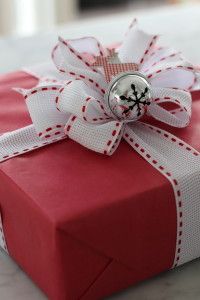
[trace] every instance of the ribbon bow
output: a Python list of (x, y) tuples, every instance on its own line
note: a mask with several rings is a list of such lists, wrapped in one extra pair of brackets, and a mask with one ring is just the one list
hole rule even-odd
[[(49, 81), (42, 80), (38, 86), (30, 90), (21, 90), (25, 97), (27, 106), (36, 132), (41, 141), (48, 143), (56, 141), (58, 139), (68, 137), (88, 148), (94, 151), (110, 155), (116, 150), (122, 137), (130, 143), (126, 138), (128, 131), (132, 135), (137, 134), (135, 129), (139, 127), (145, 129), (139, 121), (127, 123), (123, 121), (114, 119), (106, 104), (104, 99), (108, 84), (103, 71), (94, 65), (99, 57), (105, 58), (110, 52), (102, 47), (96, 39), (92, 38), (87, 38), (76, 40), (64, 40), (59, 37), (59, 42), (53, 51), (52, 56), (54, 63), (62, 75), (62, 80), (57, 76), (57, 83), (53, 84), (50, 79)], [(175, 127), (184, 127), (188, 125), (191, 115), (191, 98), (190, 93), (186, 91), (190, 90), (196, 79), (194, 67), (182, 57), (180, 53), (176, 52), (170, 48), (161, 48), (156, 46), (157, 36), (147, 34), (139, 30), (134, 22), (127, 34), (123, 42), (116, 50), (121, 63), (117, 64), (118, 70), (115, 63), (115, 76), (117, 71), (122, 70), (123, 65), (137, 66), (139, 72), (147, 78), (151, 87), (151, 104), (146, 108), (147, 114), (160, 121)], [(176, 105), (177, 109), (172, 111), (165, 109), (164, 104), (171, 103)]]
[[(18, 89), (24, 96), (32, 121), (33, 125), (17, 131), (20, 138), (16, 140), (16, 132), (9, 133), (9, 143), (12, 143), (12, 147), (6, 147), (2, 154), (2, 160), (6, 159), (24, 152), (56, 141), (68, 137), (88, 148), (97, 152), (110, 155), (116, 150), (122, 137), (132, 144), (131, 140), (127, 136), (135, 137), (138, 128), (145, 132), (146, 128), (143, 123), (136, 121), (127, 123), (122, 120), (116, 120), (105, 103), (105, 95), (108, 85), (108, 80), (121, 71), (126, 70), (136, 70), (147, 78), (151, 87), (151, 102), (145, 110), (147, 114), (162, 122), (175, 127), (184, 127), (188, 125), (191, 115), (191, 97), (188, 91), (194, 85), (196, 78), (195, 68), (177, 52), (170, 48), (157, 47), (156, 42), (159, 36), (147, 34), (137, 28), (135, 20), (131, 25), (122, 44), (114, 50), (120, 61), (116, 64), (110, 63), (111, 68), (109, 72), (108, 66), (103, 63), (115, 53), (105, 48), (93, 37), (73, 40), (65, 40), (61, 38), (51, 54), (55, 65), (59, 71), (52, 79), (51, 73), (47, 72), (48, 80), (43, 78), (37, 87), (29, 90)], [(169, 103), (176, 105), (176, 109), (172, 111), (165, 109), (164, 104)], [(8, 136), (3, 135), (6, 144)], [(102, 64), (104, 70), (98, 68)], [(120, 98), (125, 100), (125, 95)], [(17, 149), (12, 149), (14, 144)]]

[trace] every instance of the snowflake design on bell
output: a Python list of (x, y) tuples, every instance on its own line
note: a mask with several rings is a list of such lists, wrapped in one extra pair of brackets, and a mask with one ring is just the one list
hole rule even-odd
[(130, 121), (135, 121), (143, 116), (147, 108), (151, 103), (151, 91), (150, 86), (146, 78), (139, 73), (134, 73), (128, 72), (130, 73), (126, 73), (120, 74), (116, 77), (114, 79), (109, 86), (108, 91), (106, 97), (109, 107), (115, 118), (119, 120)]
[(148, 91), (149, 90), (148, 87), (145, 87), (144, 91), (140, 94), (139, 95), (135, 85), (136, 84), (131, 84), (131, 88), (133, 91), (133, 93), (128, 92), (128, 94), (127, 96), (123, 95), (120, 96), (120, 99), (122, 102), (126, 107), (123, 112), (124, 115), (126, 116), (130, 114), (130, 112), (135, 110), (135, 112), (137, 115), (137, 117), (140, 117), (142, 114), (142, 110), (146, 105), (150, 105), (150, 103), (151, 103), (149, 99), (147, 100), (145, 99)]

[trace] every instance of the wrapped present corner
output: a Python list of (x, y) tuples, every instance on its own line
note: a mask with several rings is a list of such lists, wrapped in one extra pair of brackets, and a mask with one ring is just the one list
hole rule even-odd
[[(192, 92), (192, 118), (190, 111), (190, 93), (184, 89), (187, 84), (189, 89), (194, 82), (192, 67), (183, 61), (184, 66), (180, 68), (180, 61), (173, 60), (180, 54), (169, 51), (163, 60), (164, 49), (154, 48), (156, 39), (154, 35), (149, 41), (146, 35), (141, 33), (145, 56), (141, 56), (141, 48), (136, 48), (133, 61), (129, 48), (139, 35), (132, 24), (116, 61), (110, 66), (109, 58), (113, 59), (113, 50), (105, 54), (105, 50), (91, 38), (91, 45), (96, 45), (100, 54), (93, 64), (89, 64), (92, 58), (85, 54), (89, 40), (76, 40), (68, 42), (60, 39), (61, 47), (55, 46), (53, 57), (60, 71), (56, 76), (45, 67), (37, 68), (36, 72), (41, 79), (39, 85), (36, 77), (24, 72), (17, 72), (0, 77), (0, 144), (1, 148), (0, 181), (0, 211), (2, 223), (0, 235), (0, 243), (26, 272), (52, 300), (101, 299), (121, 289), (200, 256), (200, 242), (198, 238), (200, 231), (200, 205), (198, 199), (200, 192), (199, 176), (200, 170), (199, 152), (200, 148), (199, 134), (200, 122), (200, 92)], [(124, 80), (118, 74), (127, 72), (131, 76), (131, 90), (118, 97), (121, 105), (117, 106), (113, 78)], [(107, 97), (110, 111), (103, 105), (97, 96), (111, 79), (110, 93)], [(148, 85), (143, 89), (145, 78), (158, 89), (148, 98)], [(142, 66), (147, 77), (137, 78)], [(139, 93), (136, 88), (138, 81), (143, 90)], [(60, 50), (65, 59), (61, 60), (57, 52)], [(80, 46), (84, 49), (80, 53), (74, 50)], [(172, 74), (175, 86), (170, 89)], [(130, 82), (126, 77), (122, 86)], [(20, 87), (19, 94), (12, 87)], [(165, 112), (164, 104), (171, 104)], [(157, 86), (160, 81), (166, 89)], [(106, 80), (102, 80), (101, 74), (105, 75)], [(153, 97), (153, 103), (147, 102)]]

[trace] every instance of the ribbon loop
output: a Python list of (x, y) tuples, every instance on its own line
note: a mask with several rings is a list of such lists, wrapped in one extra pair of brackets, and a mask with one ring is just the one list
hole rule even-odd
[(63, 135), (63, 129), (70, 115), (69, 113), (65, 113), (59, 112), (56, 108), (55, 102), (58, 94), (61, 87), (57, 85), (47, 85), (41, 86), (29, 90), (25, 96), (26, 103), (34, 126), (37, 133), (40, 138), (49, 139), (53, 135), (56, 137)]
[(102, 123), (110, 119), (110, 118), (106, 112), (105, 108), (103, 105), (103, 100), (102, 95), (94, 90), (84, 82), (80, 80), (72, 80), (74, 81), (69, 81), (66, 85), (61, 88), (57, 97), (56, 101), (57, 109), (63, 113), (70, 113), (77, 116), (85, 121), (92, 123)]
[(195, 68), (188, 62), (182, 59), (179, 61), (172, 62), (165, 64), (158, 64), (158, 65), (147, 72), (146, 73), (147, 79), (148, 77), (150, 81), (153, 86), (158, 87), (175, 88), (189, 90), (192, 88), (195, 83), (196, 78), (195, 73)]
[(105, 92), (106, 86), (106, 82), (104, 78), (102, 76), (100, 72), (90, 66), (90, 64), (86, 61), (84, 57), (81, 53), (77, 53), (75, 49), (70, 46), (69, 42), (60, 38), (59, 41), (58, 45), (55, 49), (52, 56), (55, 64), (57, 68), (61, 73), (65, 73), (73, 78), (78, 78), (84, 81), (89, 85), (102, 94), (106, 93)]
[(102, 124), (91, 124), (87, 122), (83, 121), (75, 116), (71, 116), (65, 127), (65, 131), (66, 135), (72, 139), (85, 147), (97, 152), (108, 155), (112, 155), (117, 148), (120, 142), (123, 132), (123, 126), (124, 126), (122, 122), (112, 121)]
[(144, 63), (151, 52), (152, 48), (153, 48), (158, 37), (155, 35), (150, 35), (138, 29), (136, 22), (130, 29), (127, 35), (126, 35), (122, 45), (119, 47), (118, 52), (119, 57), (122, 62), (133, 62), (141, 65), (144, 64)]
[[(154, 118), (171, 126), (182, 128), (180, 127), (186, 127), (189, 123), (191, 116), (191, 96), (188, 92), (181, 90), (172, 89), (166, 88), (153, 88), (152, 91), (152, 96), (154, 100), (148, 108), (148, 113)], [(172, 104), (179, 107), (182, 113), (177, 115), (178, 114), (173, 114), (171, 111), (167, 110), (162, 106), (159, 105), (163, 105), (165, 104)]]
[(142, 70), (142, 72), (146, 73), (154, 68), (158, 66), (161, 68), (167, 64), (175, 62), (182, 60), (182, 57), (181, 52), (178, 52), (173, 49), (174, 48), (164, 47), (158, 47), (160, 48), (155, 48), (151, 53), (148, 58), (145, 62), (141, 68)]

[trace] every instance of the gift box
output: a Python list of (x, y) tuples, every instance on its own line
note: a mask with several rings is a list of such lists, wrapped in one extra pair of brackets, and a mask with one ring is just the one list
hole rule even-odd
[[(5, 237), (9, 253), (20, 266), (38, 285), (51, 299), (61, 300), (66, 299), (101, 299), (108, 295), (169, 269), (173, 266), (176, 249), (177, 229), (177, 209), (171, 184), (166, 178), (148, 163), (123, 140), (115, 153), (110, 157), (98, 154), (86, 148), (71, 140), (65, 140), (22, 155), (6, 161), (0, 164), (0, 208)], [(0, 127), (1, 133), (14, 130), (27, 125), (31, 123), (23, 97), (11, 89), (15, 86), (29, 88), (37, 84), (37, 79), (30, 75), (23, 72), (17, 72), (0, 77)], [(167, 130), (179, 137), (200, 151), (200, 145), (198, 137), (200, 126), (200, 92), (193, 92), (193, 113), (190, 125), (184, 129), (175, 129), (156, 121), (150, 121), (155, 125)]]
[(200, 256), (200, 206), (199, 202), (200, 190), (200, 145), (198, 136), (200, 124), (200, 92), (192, 92), (192, 102), (190, 91), (198, 85), (199, 68), (194, 66), (179, 53), (170, 48), (156, 46), (158, 35), (150, 35), (138, 29), (135, 19), (127, 31), (123, 42), (111, 47), (103, 47), (94, 37), (89, 37), (71, 40), (60, 39), (52, 52), (52, 57), (55, 67), (51, 63), (31, 67), (25, 72), (18, 72), (1, 76), (0, 81), (0, 246), (11, 255), (25, 271), (52, 300), (101, 299), (115, 292), (196, 258)]

